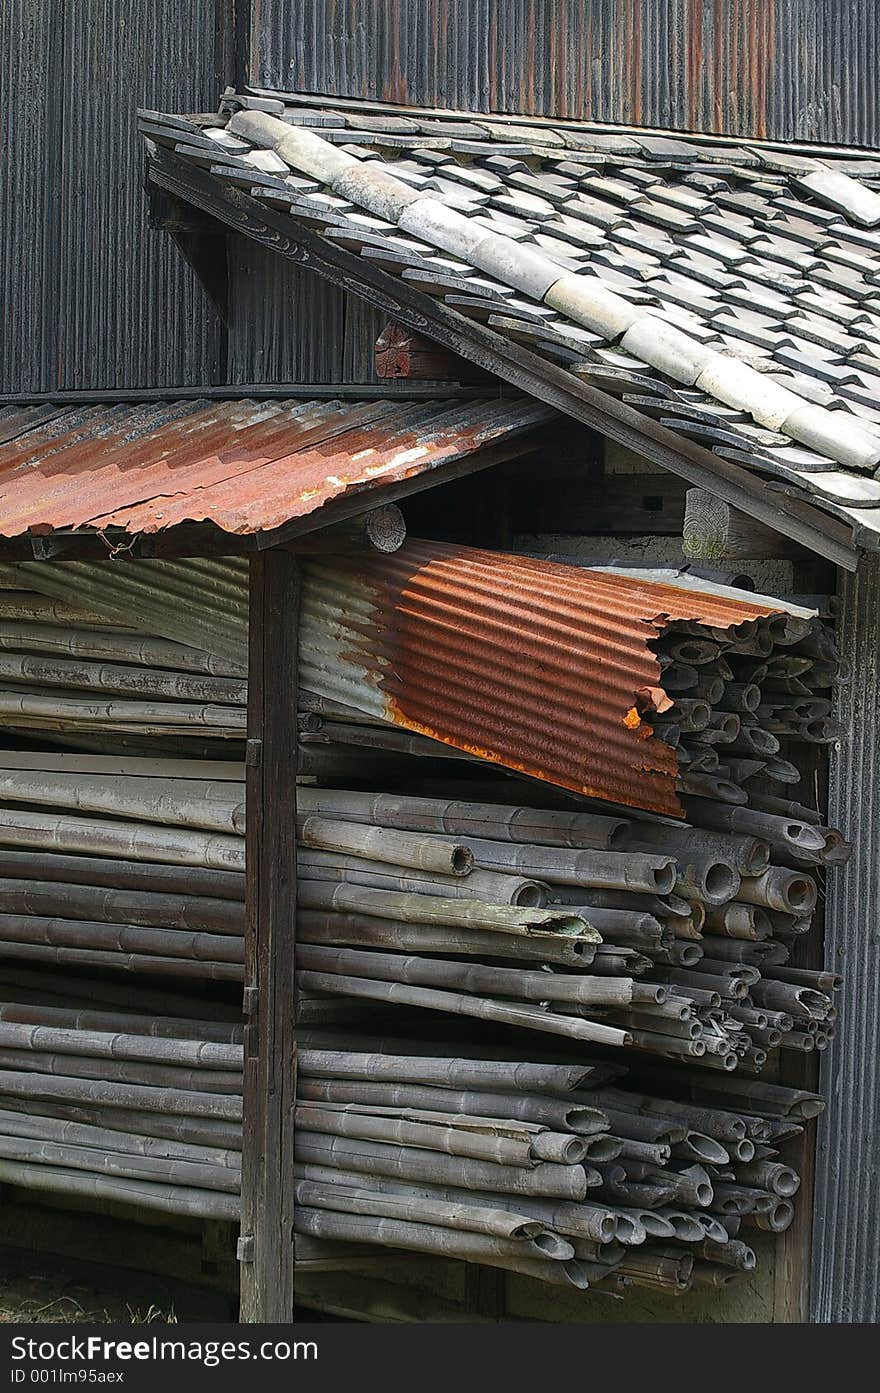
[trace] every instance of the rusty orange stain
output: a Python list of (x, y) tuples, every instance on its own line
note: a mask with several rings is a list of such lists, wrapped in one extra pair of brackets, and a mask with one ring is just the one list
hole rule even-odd
[(58, 413), (0, 447), (0, 534), (10, 537), (75, 529), (118, 529), (126, 535), (157, 532), (185, 522), (210, 522), (227, 532), (241, 534), (268, 531), (294, 519), (309, 516), (336, 499), (360, 492), (381, 496), (383, 485), (402, 481), (478, 451), (486, 445), (547, 423), (555, 414), (530, 399), (409, 402), (247, 401), (202, 401), (140, 406), (74, 408)]
[(360, 601), (368, 599), (370, 617), (349, 628), (362, 631), (375, 686), (383, 695), (386, 718), (397, 725), (576, 793), (671, 815), (682, 815), (676, 792), (677, 755), (639, 715), (640, 694), (651, 692), (654, 710), (673, 704), (660, 685), (660, 664), (650, 645), (671, 621), (690, 620), (727, 628), (774, 613), (773, 608), (526, 557), (411, 539), (394, 556), (338, 559), (324, 574), (354, 585)]

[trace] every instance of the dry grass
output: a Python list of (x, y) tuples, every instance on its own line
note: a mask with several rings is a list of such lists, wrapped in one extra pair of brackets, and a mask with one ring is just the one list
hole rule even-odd
[(77, 1284), (40, 1275), (34, 1276), (0, 1277), (0, 1324), (73, 1324), (77, 1323), (124, 1324), (177, 1323), (177, 1317), (173, 1309), (164, 1310), (153, 1304), (135, 1305), (84, 1284)]

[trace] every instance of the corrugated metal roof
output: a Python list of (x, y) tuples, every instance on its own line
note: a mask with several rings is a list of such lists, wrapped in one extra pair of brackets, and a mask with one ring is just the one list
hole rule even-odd
[(128, 534), (157, 532), (184, 522), (207, 522), (236, 535), (267, 531), (313, 514), (334, 500), (411, 479), (552, 420), (554, 413), (528, 398), (491, 400), (341, 403), (337, 401), (190, 401), (141, 406), (99, 406), (65, 410), (38, 408), (0, 410), (0, 489), (0, 533), (8, 537), (66, 529), (120, 529)]
[[(804, 502), (831, 514), (865, 547), (880, 547), (880, 235), (880, 162), (861, 154), (815, 148), (813, 153), (635, 131), (611, 134), (581, 125), (385, 109), (279, 94), (274, 97), (227, 96), (216, 125), (185, 132), (152, 113), (144, 121), (149, 137), (222, 187), (243, 188), (289, 222), (295, 240), (298, 220), (364, 268), (364, 287), (378, 266), (428, 302), (420, 313), (441, 332), (440, 308), (473, 321), (495, 335), (495, 349), (481, 349), (499, 375), (520, 382), (504, 353), (509, 342), (552, 367), (566, 369), (573, 383), (616, 397), (666, 431), (720, 457), (716, 473), (756, 495), (742, 464), (768, 482), (765, 499), (793, 518)], [(467, 353), (466, 328), (455, 326)]]

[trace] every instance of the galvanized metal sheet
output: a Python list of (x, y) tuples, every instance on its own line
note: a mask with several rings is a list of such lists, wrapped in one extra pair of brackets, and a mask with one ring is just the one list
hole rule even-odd
[(410, 0), (406, 5), (389, 5), (386, 0), (261, 0), (252, 11), (251, 81), (277, 88), (469, 110), (513, 112), (760, 137), (880, 145), (880, 72), (876, 63), (880, 26), (875, 0), (829, 4), (821, 0), (507, 0)]
[(825, 918), (825, 962), (829, 970), (843, 974), (838, 1031), (822, 1060), (822, 1088), (828, 1104), (818, 1126), (813, 1233), (812, 1319), (819, 1322), (876, 1323), (880, 1316), (880, 1207), (876, 1198), (880, 1166), (880, 935), (877, 918), (880, 901), (880, 818), (878, 814), (878, 776), (880, 772), (880, 560), (865, 557), (856, 576), (843, 576), (838, 633), (842, 657), (852, 666), (853, 681), (840, 689), (838, 713), (846, 728), (841, 753), (832, 755), (829, 785), (829, 822), (854, 842), (854, 854), (845, 874), (829, 872)]
[(136, 130), (135, 110), (139, 102), (198, 110), (214, 108), (221, 79), (218, 64), (218, 7), (214, 0), (151, 0), (106, 0), (100, 5), (57, 4), (49, 0), (11, 0), (0, 8), (0, 85), (13, 106), (3, 129), (2, 238), (0, 242), (0, 390), (8, 392), (198, 383), (222, 380), (220, 324), (194, 274), (168, 236), (149, 229), (143, 185), (143, 149)]
[(375, 492), (471, 454), (492, 443), (533, 429), (553, 419), (554, 412), (529, 399), (419, 402), (254, 401), (182, 402), (136, 407), (93, 407), (55, 413), (44, 423), (21, 433), (9, 418), (16, 436), (0, 447), (0, 534), (8, 536), (65, 529), (121, 529), (129, 534), (157, 532), (187, 521), (208, 521), (231, 534), (267, 531), (314, 513), (329, 502), (355, 492)]

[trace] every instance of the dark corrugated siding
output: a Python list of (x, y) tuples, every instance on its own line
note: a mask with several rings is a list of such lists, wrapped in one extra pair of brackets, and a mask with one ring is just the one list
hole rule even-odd
[(853, 859), (845, 873), (829, 875), (826, 915), (826, 964), (845, 976), (839, 1000), (838, 1032), (822, 1060), (822, 1090), (829, 1104), (819, 1123), (813, 1249), (812, 1319), (823, 1322), (874, 1323), (880, 1318), (880, 1049), (880, 801), (880, 560), (865, 557), (856, 576), (843, 576), (840, 613), (841, 650), (854, 669), (852, 684), (841, 689), (841, 717), (847, 729), (839, 756), (832, 760), (829, 796), (829, 820), (855, 842)]
[(877, 62), (880, 22), (876, 0), (631, 0), (297, 0), (254, 0), (251, 78), (256, 84), (407, 103), (514, 112), (788, 139), (814, 139), (880, 145), (880, 66)]
[(148, 230), (143, 190), (143, 146), (135, 131), (134, 110), (139, 103), (176, 110), (215, 108), (217, 96), (217, 0), (92, 0), (87, 4), (58, 4), (56, 0), (9, 0), (0, 7), (0, 80), (11, 110), (3, 129), (3, 235), (0, 241), (0, 287), (4, 312), (0, 333), (0, 391), (201, 383), (215, 380), (220, 331), (199, 287), (167, 234)]
[(228, 375), (229, 383), (376, 383), (374, 362), (375, 340), (390, 318), (354, 295), (347, 295), (312, 272), (304, 270), (248, 238), (230, 235), (227, 241), (229, 274)]

